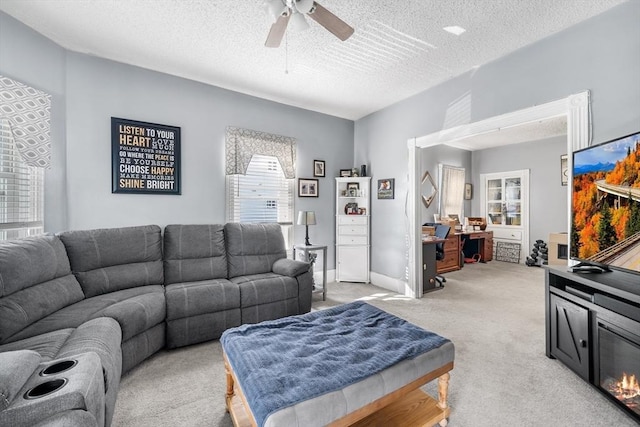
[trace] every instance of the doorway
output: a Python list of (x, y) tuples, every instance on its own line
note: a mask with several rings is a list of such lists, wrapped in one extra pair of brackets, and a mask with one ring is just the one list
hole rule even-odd
[[(571, 152), (588, 146), (591, 140), (590, 123), (590, 97), (589, 90), (558, 100), (476, 122), (437, 132), (417, 138), (413, 138), (408, 141), (408, 168), (409, 172), (408, 195), (409, 238), (408, 283), (406, 289), (406, 295), (416, 298), (422, 297), (422, 263), (416, 261), (422, 259), (422, 250), (420, 222), (421, 206), (421, 196), (420, 192), (422, 171), (420, 170), (421, 160), (421, 148), (442, 144), (457, 146), (464, 141), (507, 130), (517, 131), (519, 127), (530, 127), (543, 122), (556, 119), (566, 120), (567, 152)], [(567, 194), (568, 206), (570, 194)]]

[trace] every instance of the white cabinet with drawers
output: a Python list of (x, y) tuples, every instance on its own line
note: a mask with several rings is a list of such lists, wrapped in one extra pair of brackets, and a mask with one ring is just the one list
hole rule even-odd
[(336, 179), (336, 281), (361, 282), (370, 283), (370, 270), (369, 266), (370, 250), (370, 205), (371, 177), (344, 177)]

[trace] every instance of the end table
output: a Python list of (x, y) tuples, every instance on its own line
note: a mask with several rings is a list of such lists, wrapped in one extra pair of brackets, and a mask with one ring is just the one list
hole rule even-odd
[[(309, 262), (309, 252), (312, 252), (322, 250), (323, 266), (322, 289), (322, 298), (324, 302), (326, 300), (327, 282), (327, 246), (319, 245), (309, 245), (299, 244), (293, 246), (293, 255), (294, 261), (296, 258), (296, 250), (303, 252), (304, 262)], [(318, 293), (321, 291), (316, 289), (314, 292)]]

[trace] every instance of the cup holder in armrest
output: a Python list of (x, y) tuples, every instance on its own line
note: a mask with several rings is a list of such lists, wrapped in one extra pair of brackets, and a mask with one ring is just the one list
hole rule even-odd
[(40, 373), (41, 376), (44, 376), (56, 374), (66, 371), (74, 367), (77, 363), (77, 361), (72, 359), (68, 359), (70, 360), (65, 360), (57, 362), (44, 368)]
[(24, 398), (27, 399), (33, 399), (40, 398), (59, 390), (66, 385), (68, 379), (64, 378), (59, 378), (42, 383), (30, 389), (25, 393)]

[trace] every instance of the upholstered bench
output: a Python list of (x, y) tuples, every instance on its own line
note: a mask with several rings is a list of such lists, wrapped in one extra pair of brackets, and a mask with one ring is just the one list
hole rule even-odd
[[(449, 373), (454, 363), (454, 344), (447, 339), (425, 330), (364, 302), (359, 301), (319, 311), (230, 329), (221, 336), (227, 374), (227, 408), (236, 426), (403, 425), (446, 425), (450, 410), (446, 402)], [(439, 384), (437, 400), (422, 391), (420, 387), (438, 377)]]

